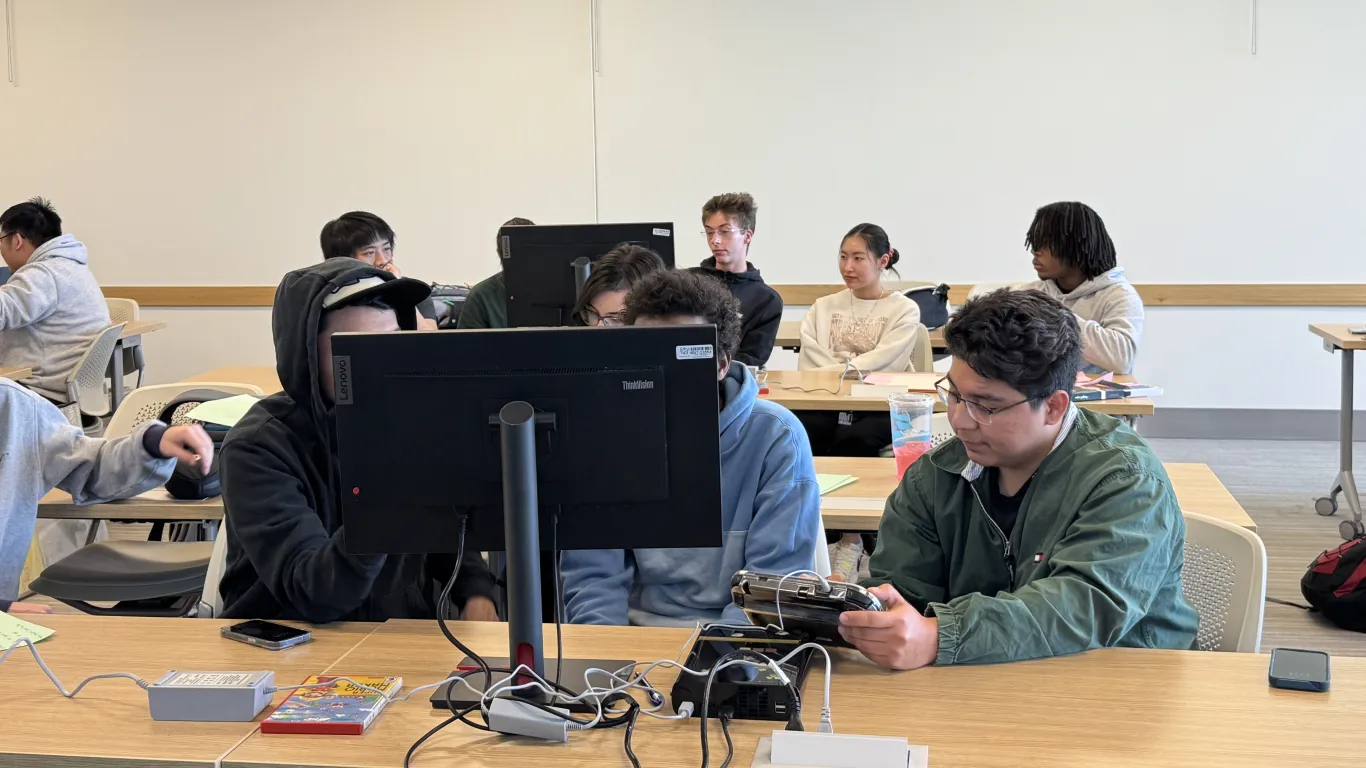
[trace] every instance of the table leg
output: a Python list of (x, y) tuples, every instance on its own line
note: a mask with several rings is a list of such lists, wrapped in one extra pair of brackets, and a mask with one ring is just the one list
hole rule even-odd
[(1340, 523), (1340, 532), (1346, 540), (1363, 533), (1362, 509), (1353, 471), (1354, 374), (1354, 352), (1348, 348), (1341, 351), (1342, 359), (1340, 418), (1340, 468), (1331, 493), (1335, 498), (1340, 492), (1353, 519)]
[(123, 346), (121, 341), (116, 343), (112, 359), (111, 394), (112, 408), (116, 411), (123, 398), (124, 379)]

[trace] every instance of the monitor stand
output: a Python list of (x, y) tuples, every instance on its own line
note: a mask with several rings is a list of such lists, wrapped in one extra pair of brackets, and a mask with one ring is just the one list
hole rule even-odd
[[(547, 671), (543, 651), (538, 495), (537, 490), (536, 434), (538, 424), (554, 430), (554, 414), (537, 414), (529, 402), (515, 401), (503, 406), (498, 415), (489, 419), (500, 431), (506, 559), (507, 609), (510, 657), (485, 659), (490, 667), (510, 669), (524, 664), (544, 679), (554, 682), (555, 669)], [(584, 670), (592, 668), (613, 672), (633, 663), (625, 660), (564, 659), (560, 671), (560, 684), (577, 695), (585, 689)], [(453, 685), (451, 703), (467, 708), (478, 701), (464, 685), (448, 684), (437, 689), (432, 698), (434, 708), (446, 708), (446, 687)], [(498, 695), (552, 704), (550, 697), (537, 690), (523, 690)], [(596, 711), (595, 703), (586, 700), (570, 707), (571, 711)], [(483, 674), (471, 674), (466, 677), (476, 687), (482, 687)], [(467, 657), (454, 675), (477, 666)], [(493, 673), (490, 684), (509, 677), (507, 673)], [(605, 687), (611, 680), (600, 675), (594, 684)], [(533, 681), (529, 676), (520, 675), (517, 684)]]

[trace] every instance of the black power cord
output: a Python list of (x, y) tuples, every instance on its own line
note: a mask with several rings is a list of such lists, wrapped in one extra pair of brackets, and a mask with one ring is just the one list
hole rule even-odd
[(629, 718), (625, 726), (624, 747), (627, 756), (633, 768), (641, 768), (641, 765), (632, 748), (632, 737), (637, 721), (640, 709), (639, 703), (632, 697), (629, 713)]
[(728, 768), (732, 761), (734, 754), (734, 746), (731, 734), (729, 728), (729, 723), (731, 718), (729, 708), (723, 708), (719, 717), (727, 748), (726, 756), (720, 768)]

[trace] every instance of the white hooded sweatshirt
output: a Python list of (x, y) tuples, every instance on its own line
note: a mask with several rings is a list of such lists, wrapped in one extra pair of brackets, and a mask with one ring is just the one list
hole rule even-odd
[(1109, 272), (1086, 281), (1071, 292), (1063, 293), (1054, 280), (1036, 281), (1021, 285), (1017, 288), (1039, 290), (1060, 301), (1075, 314), (1079, 324), (1084, 372), (1091, 373), (1111, 372), (1125, 374), (1132, 372), (1140, 343), (1144, 319), (1144, 308), (1140, 297), (1126, 278), (1123, 267), (1117, 267)]
[(0, 366), (32, 368), (33, 376), (20, 382), (37, 393), (61, 403), (67, 400), (67, 380), (74, 371), (89, 344), (111, 323), (106, 302), (97, 282), (88, 266), (86, 247), (70, 235), (61, 235), (38, 247), (26, 264), (15, 271), (7, 282), (0, 286)]

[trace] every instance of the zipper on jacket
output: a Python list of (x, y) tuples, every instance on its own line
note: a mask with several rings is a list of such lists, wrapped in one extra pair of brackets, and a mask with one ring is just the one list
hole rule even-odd
[(1003, 559), (1009, 575), (1009, 591), (1013, 592), (1015, 584), (1015, 556), (1010, 539), (991, 515), (986, 506), (982, 501), (974, 483), (968, 482), (970, 487), (979, 506), (992, 526), (1000, 535), (1004, 542)]

